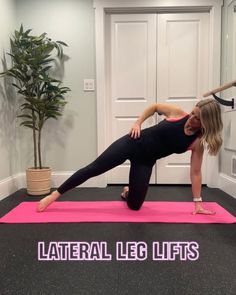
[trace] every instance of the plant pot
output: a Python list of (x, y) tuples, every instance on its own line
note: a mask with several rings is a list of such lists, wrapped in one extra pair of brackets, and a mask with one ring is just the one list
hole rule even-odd
[(51, 185), (51, 168), (47, 167), (45, 167), (42, 169), (28, 168), (26, 171), (27, 192), (30, 195), (45, 195), (50, 193)]

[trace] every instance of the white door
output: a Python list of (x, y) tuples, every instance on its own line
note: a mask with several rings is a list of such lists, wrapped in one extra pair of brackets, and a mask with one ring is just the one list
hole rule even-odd
[[(190, 112), (201, 97), (201, 95), (208, 86), (208, 57), (209, 50), (208, 46), (209, 42), (209, 13), (182, 13), (180, 14), (162, 14), (158, 15), (157, 65), (157, 101), (164, 103), (172, 103), (181, 106), (186, 112)], [(157, 161), (156, 170), (156, 177), (157, 183), (180, 184), (185, 184), (190, 183), (190, 179), (189, 175), (190, 169), (190, 161), (191, 151), (181, 154), (175, 154)], [(203, 183), (205, 183), (205, 159), (202, 168)]]
[[(144, 109), (156, 101), (156, 14), (143, 14), (121, 15), (111, 15), (110, 21), (111, 27), (110, 34), (111, 38), (110, 63), (110, 108), (108, 122), (111, 122), (110, 127), (108, 132), (109, 136), (109, 144), (118, 138), (128, 133), (133, 123)], [(108, 183), (127, 183), (129, 176), (129, 170), (130, 164), (128, 160), (125, 163), (111, 170), (108, 175)], [(151, 118), (144, 123), (143, 128), (148, 127), (156, 123), (155, 118)], [(155, 183), (155, 169), (151, 178), (151, 183)]]
[[(165, 102), (176, 103), (188, 112), (192, 109), (208, 85), (208, 32), (209, 28), (208, 21), (209, 13), (184, 13), (170, 14), (119, 14), (110, 16), (110, 26), (107, 31), (108, 35), (107, 59), (109, 60), (107, 72), (108, 80), (108, 97), (109, 119), (110, 125), (108, 129), (108, 142), (110, 143), (128, 132), (132, 124), (147, 106), (156, 102)], [(174, 155), (158, 161), (151, 178), (151, 183), (190, 183), (189, 172), (190, 152), (179, 155)], [(110, 171), (108, 175), (108, 183), (128, 183), (129, 163), (128, 161), (122, 165)], [(147, 120), (141, 128), (145, 128), (155, 124), (163, 118), (159, 117), (154, 117)], [(203, 184), (204, 180), (204, 163), (203, 168)]]

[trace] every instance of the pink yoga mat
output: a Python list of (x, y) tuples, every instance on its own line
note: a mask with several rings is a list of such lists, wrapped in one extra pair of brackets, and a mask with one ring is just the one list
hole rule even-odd
[(236, 223), (236, 217), (233, 216), (218, 204), (213, 202), (204, 202), (203, 205), (205, 209), (216, 211), (216, 215), (205, 215), (201, 214), (193, 215), (191, 213), (194, 209), (194, 203), (190, 202), (145, 202), (139, 211), (134, 211), (129, 209), (125, 201), (104, 201), (80, 202), (61, 201), (52, 203), (44, 212), (36, 212), (37, 202), (23, 202), (0, 219), (0, 223), (58, 223), (81, 222), (149, 222), (172, 223)]

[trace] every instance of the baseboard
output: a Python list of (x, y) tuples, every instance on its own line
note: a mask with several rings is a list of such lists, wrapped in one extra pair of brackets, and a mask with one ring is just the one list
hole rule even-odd
[[(25, 173), (19, 173), (17, 174), (9, 177), (0, 181), (0, 200), (2, 200), (8, 196), (12, 194), (18, 190), (24, 188), (26, 188), (26, 180)], [(74, 171), (70, 171), (68, 172), (53, 172), (52, 174), (52, 178), (51, 187), (53, 188), (57, 188), (74, 173)], [(82, 187), (105, 187), (104, 182), (104, 176), (102, 175), (90, 179), (79, 186)]]
[[(26, 187), (25, 173), (19, 173), (9, 177), (0, 181), (0, 200), (1, 200), (17, 191), (18, 190)], [(228, 194), (235, 198), (236, 198), (236, 179), (233, 178), (223, 173), (220, 173), (219, 178), (219, 188)], [(58, 187), (75, 172), (73, 170), (68, 172), (52, 172), (52, 183), (51, 187)], [(105, 187), (107, 182), (104, 182), (104, 174), (90, 179), (81, 185), (79, 187)]]
[(228, 176), (229, 175), (223, 174), (225, 173), (220, 173), (219, 178), (219, 188), (236, 199), (236, 179)]
[(1, 200), (17, 191), (18, 190), (24, 187), (25, 179), (23, 178), (25, 178), (23, 173), (19, 173), (12, 176), (6, 178), (0, 181), (0, 200)]
[[(72, 175), (75, 171), (69, 171), (65, 172), (52, 172), (52, 187), (58, 187)], [(105, 187), (103, 179), (104, 177), (104, 175), (100, 175), (102, 176), (97, 176), (88, 180), (79, 186), (80, 187)]]

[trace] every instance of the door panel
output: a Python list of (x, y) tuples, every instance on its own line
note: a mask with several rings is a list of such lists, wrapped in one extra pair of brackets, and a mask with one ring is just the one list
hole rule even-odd
[[(110, 69), (111, 77), (111, 116), (108, 122), (111, 122), (109, 134), (110, 143), (114, 141), (121, 136), (128, 133), (132, 125), (142, 111), (149, 105), (156, 102), (156, 14), (134, 14), (130, 15), (126, 14), (122, 15), (111, 15), (111, 65)], [(127, 183), (129, 171), (129, 160), (122, 165), (110, 171), (108, 178), (108, 183)], [(155, 118), (150, 118), (143, 126), (144, 128), (156, 123)], [(151, 179), (151, 183), (155, 183), (155, 169)]]
[[(177, 105), (187, 112), (191, 111), (199, 100), (205, 88), (207, 90), (208, 80), (208, 33), (209, 27), (208, 23), (209, 13), (181, 13), (179, 14), (162, 14), (158, 15), (157, 67), (157, 101), (164, 103), (172, 103)], [(175, 154), (157, 161), (156, 171), (157, 183), (179, 184), (180, 183), (190, 183), (190, 160), (191, 152), (187, 152), (183, 154)], [(205, 180), (205, 160), (203, 163), (203, 184)]]
[[(170, 13), (166, 14), (112, 14), (109, 19), (108, 26), (109, 35), (107, 39), (109, 49), (107, 54), (108, 64), (108, 94), (109, 122), (112, 122), (108, 128), (108, 144), (128, 133), (133, 123), (147, 106), (153, 103), (169, 103), (176, 104), (183, 108), (186, 112), (190, 112), (199, 99), (204, 90), (208, 88), (209, 18), (209, 13)], [(189, 173), (191, 151), (180, 155), (175, 154), (158, 161), (151, 178), (151, 183), (190, 183)], [(127, 183), (130, 165), (128, 160), (122, 165), (110, 171), (108, 175), (108, 183)], [(164, 118), (154, 116), (144, 122), (142, 128), (149, 127)], [(203, 165), (203, 184), (205, 180), (205, 159)]]

